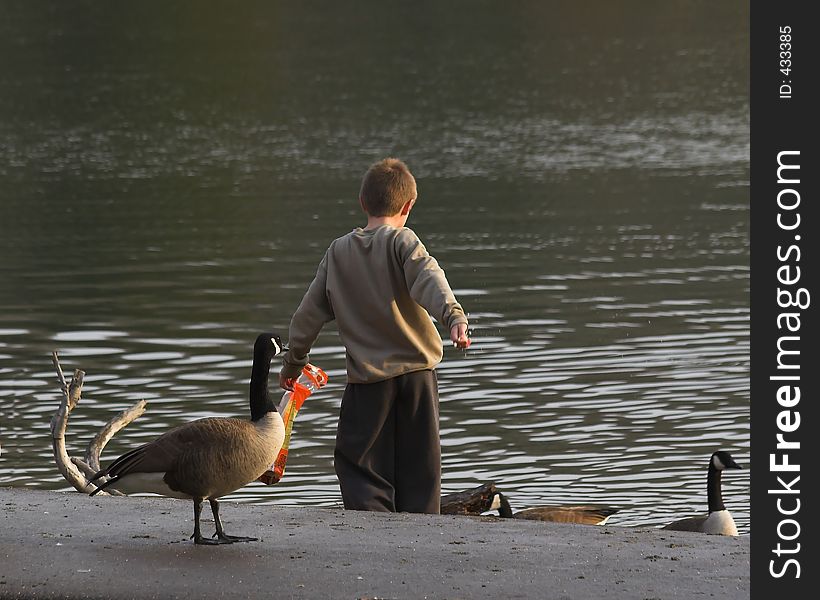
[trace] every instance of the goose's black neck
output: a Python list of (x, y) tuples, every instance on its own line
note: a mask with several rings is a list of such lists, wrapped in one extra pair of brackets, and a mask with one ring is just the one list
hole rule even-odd
[(271, 351), (257, 343), (254, 349), (254, 353), (249, 394), (250, 402), (251, 420), (256, 421), (262, 418), (268, 413), (277, 411), (276, 404), (269, 394), (268, 385), (272, 356)]
[(722, 511), (726, 508), (723, 502), (721, 484), (722, 471), (717, 469), (710, 461), (707, 477), (707, 491), (709, 512)]

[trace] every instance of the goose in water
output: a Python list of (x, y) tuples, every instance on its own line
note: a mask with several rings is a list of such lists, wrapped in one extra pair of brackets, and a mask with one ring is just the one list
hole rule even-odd
[(662, 528), (668, 530), (692, 531), (710, 534), (716, 534), (734, 536), (738, 536), (738, 530), (731, 515), (723, 503), (721, 485), (721, 478), (723, 470), (728, 468), (735, 469), (742, 469), (727, 451), (717, 451), (710, 457), (707, 475), (708, 514), (700, 516), (686, 518), (675, 521)]
[(506, 497), (501, 493), (496, 493), (493, 499), (490, 510), (498, 510), (499, 516), (506, 518), (511, 518), (566, 523), (571, 523), (591, 525), (604, 525), (612, 514), (616, 513), (619, 509), (605, 506), (587, 505), (575, 505), (541, 506), (523, 510), (514, 513)]
[[(250, 389), (250, 420), (234, 418), (204, 418), (170, 429), (155, 440), (122, 455), (92, 477), (92, 483), (104, 476), (111, 477), (92, 491), (91, 496), (110, 486), (125, 493), (149, 492), (182, 499), (192, 499), (194, 506), (194, 531), (192, 537), (196, 544), (223, 544), (252, 541), (258, 538), (230, 536), (225, 534), (219, 514), (219, 498), (234, 491), (255, 480), (267, 470), (276, 458), (284, 439), (284, 423), (268, 390), (268, 380), (272, 358), (284, 350), (279, 336), (267, 333), (258, 336), (254, 345)], [(207, 499), (210, 504), (216, 528), (215, 539), (202, 537), (200, 529), (201, 502)]]

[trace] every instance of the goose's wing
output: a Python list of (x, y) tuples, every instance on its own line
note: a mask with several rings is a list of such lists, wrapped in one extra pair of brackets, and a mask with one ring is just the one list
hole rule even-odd
[(571, 523), (595, 525), (604, 524), (612, 514), (618, 512), (618, 508), (588, 505), (570, 505), (566, 506), (542, 506), (515, 512), (514, 517), (518, 519), (536, 520), (565, 523)]
[(690, 517), (675, 521), (661, 528), (667, 530), (690, 531), (702, 531), (705, 522), (708, 517), (706, 515), (702, 516)]

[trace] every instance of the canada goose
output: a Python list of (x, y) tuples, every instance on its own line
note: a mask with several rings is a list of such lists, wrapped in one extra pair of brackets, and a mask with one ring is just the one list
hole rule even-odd
[(541, 506), (523, 510), (513, 513), (509, 502), (502, 493), (497, 493), (493, 499), (490, 510), (498, 510), (499, 516), (506, 518), (510, 518), (591, 525), (604, 525), (612, 514), (616, 513), (619, 509), (604, 506), (586, 505), (573, 505)]
[(707, 490), (709, 514), (705, 515), (686, 518), (672, 522), (661, 529), (670, 530), (691, 531), (714, 534), (737, 536), (738, 532), (734, 520), (722, 501), (721, 481), (722, 471), (727, 468), (742, 469), (727, 451), (717, 451), (710, 456), (707, 477)]
[[(92, 477), (93, 482), (106, 475), (112, 477), (92, 492), (91, 496), (111, 485), (126, 493), (150, 492), (172, 497), (193, 500), (195, 525), (192, 537), (196, 544), (221, 544), (252, 541), (257, 539), (225, 535), (219, 515), (218, 498), (230, 493), (255, 480), (267, 470), (276, 458), (284, 439), (284, 425), (275, 403), (268, 393), (268, 379), (272, 358), (283, 350), (280, 336), (262, 333), (255, 341), (249, 393), (251, 420), (219, 417), (199, 419), (171, 429), (152, 442), (125, 453)], [(209, 501), (214, 519), (217, 539), (203, 538), (200, 531), (201, 504), (205, 498)]]

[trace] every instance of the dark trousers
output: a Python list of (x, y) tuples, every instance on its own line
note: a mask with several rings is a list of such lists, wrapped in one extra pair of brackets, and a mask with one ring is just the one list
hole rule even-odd
[(346, 509), (388, 512), (411, 512), (436, 514), (440, 513), (441, 451), (439, 433), (439, 404), (436, 373), (433, 369), (409, 373), (377, 383), (347, 385), (342, 400), (334, 456), (334, 464)]

